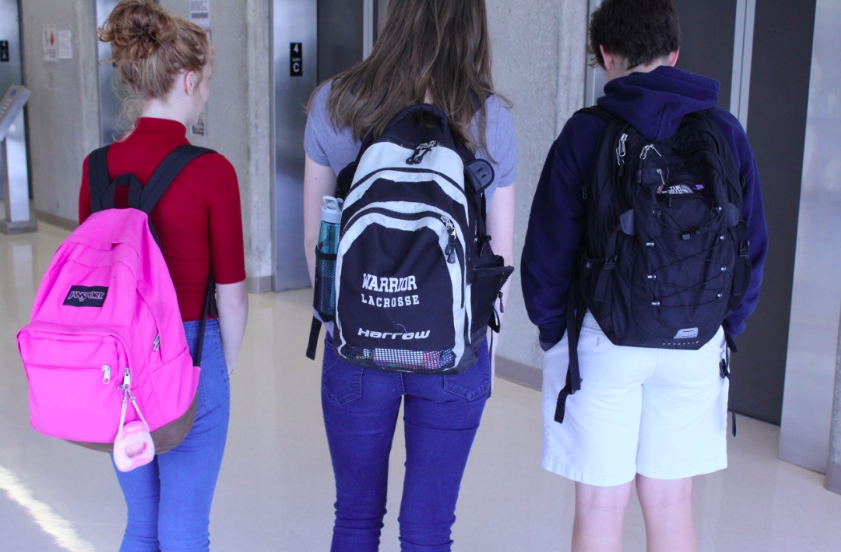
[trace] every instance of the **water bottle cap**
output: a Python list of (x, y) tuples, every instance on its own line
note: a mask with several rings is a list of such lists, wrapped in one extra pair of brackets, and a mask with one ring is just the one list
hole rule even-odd
[(340, 224), (341, 220), (341, 211), (343, 200), (328, 196), (324, 196), (323, 199), (324, 204), (321, 209), (321, 220), (333, 224)]

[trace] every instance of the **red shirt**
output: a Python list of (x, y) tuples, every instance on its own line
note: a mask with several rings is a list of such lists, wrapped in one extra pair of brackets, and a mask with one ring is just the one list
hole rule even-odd
[[(189, 321), (201, 319), (209, 273), (212, 266), (216, 284), (231, 284), (245, 280), (244, 253), (241, 207), (237, 176), (232, 164), (220, 154), (205, 154), (192, 161), (175, 180), (152, 212), (150, 218), (160, 240), (162, 251), (176, 289), (182, 320)], [(112, 180), (122, 174), (133, 173), (144, 186), (163, 159), (176, 148), (189, 143), (184, 125), (172, 120), (141, 118), (128, 138), (111, 146), (108, 153), (109, 172)], [(79, 219), (81, 224), (92, 213), (88, 175), (88, 159), (84, 160), (79, 202)], [(115, 203), (117, 207), (126, 207), (128, 203), (128, 187), (117, 188)]]

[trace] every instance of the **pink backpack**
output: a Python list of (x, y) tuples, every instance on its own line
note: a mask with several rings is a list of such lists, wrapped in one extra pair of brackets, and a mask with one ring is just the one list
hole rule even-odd
[[(176, 149), (163, 161), (144, 188), (134, 175), (123, 175), (111, 182), (107, 166), (107, 147), (94, 151), (88, 160), (93, 214), (60, 245), (40, 285), (29, 323), (17, 335), (19, 350), (28, 377), (31, 425), (37, 432), (110, 453), (118, 436), (123, 434), (123, 425), (142, 420), (151, 432), (157, 454), (176, 447), (190, 430), (195, 416), (195, 401), (200, 372), (201, 343), (193, 365), (172, 280), (147, 216), (180, 171), (195, 157), (213, 151), (188, 145)], [(114, 209), (114, 191), (120, 185), (130, 185), (129, 209)], [(209, 282), (205, 321), (210, 307), (213, 285)]]

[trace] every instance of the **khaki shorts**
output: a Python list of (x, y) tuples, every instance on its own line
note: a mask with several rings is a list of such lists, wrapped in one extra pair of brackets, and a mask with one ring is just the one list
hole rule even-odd
[(543, 395), (544, 438), (542, 464), (545, 469), (575, 481), (596, 486), (616, 486), (632, 481), (637, 473), (653, 479), (679, 479), (713, 472), (727, 467), (726, 441), (729, 380), (721, 377), (719, 364), (726, 349), (723, 329), (698, 351), (684, 351), (617, 346), (611, 343), (588, 311), (578, 344), (582, 389), (566, 399), (566, 413), (563, 425), (553, 421), (558, 395), (565, 383), (568, 364), (568, 345), (566, 337), (546, 353), (544, 362)]

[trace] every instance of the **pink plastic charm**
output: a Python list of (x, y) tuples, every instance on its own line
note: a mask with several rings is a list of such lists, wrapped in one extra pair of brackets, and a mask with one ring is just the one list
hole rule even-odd
[(122, 433), (116, 438), (113, 455), (115, 464), (120, 471), (127, 472), (151, 462), (155, 454), (155, 446), (147, 427), (142, 421), (137, 421), (126, 424), (123, 428)]

